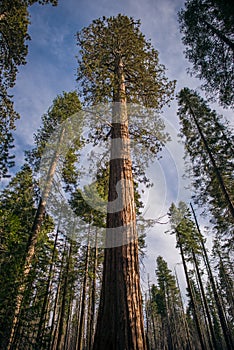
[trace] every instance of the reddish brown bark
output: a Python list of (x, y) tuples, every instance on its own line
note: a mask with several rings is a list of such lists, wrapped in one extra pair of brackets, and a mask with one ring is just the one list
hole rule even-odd
[(144, 330), (142, 306), (142, 298), (140, 288), (140, 284), (138, 254), (138, 244), (136, 228), (136, 221), (131, 157), (130, 153), (128, 124), (123, 67), (121, 60), (118, 60), (116, 68), (116, 90), (114, 93), (113, 120), (112, 125), (112, 138), (110, 168), (107, 223), (106, 250), (105, 248), (103, 279), (101, 295), (101, 299), (93, 350), (142, 350), (146, 349), (146, 344)]

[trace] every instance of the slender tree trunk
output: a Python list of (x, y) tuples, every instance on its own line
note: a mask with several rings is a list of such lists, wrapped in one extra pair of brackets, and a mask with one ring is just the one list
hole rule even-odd
[[(107, 216), (107, 232), (106, 247), (104, 255), (103, 282), (102, 281), (101, 299), (94, 342), (94, 350), (146, 350), (146, 345), (143, 320), (142, 301), (140, 286), (139, 268), (138, 255), (138, 242), (136, 228), (135, 208), (131, 158), (130, 154), (128, 125), (125, 86), (123, 71), (123, 64), (120, 59), (116, 61), (116, 69), (115, 73), (116, 81), (116, 90), (114, 94), (114, 105), (113, 110), (111, 156), (108, 200), (109, 204)], [(114, 203), (119, 200), (119, 206), (114, 207)], [(117, 186), (120, 192), (117, 195)]]
[(168, 350), (173, 350), (174, 348), (172, 336), (172, 331), (171, 327), (172, 321), (171, 322), (172, 315), (171, 310), (169, 306), (168, 288), (167, 287), (164, 281), (164, 286), (163, 290), (164, 294), (163, 296), (165, 301), (166, 311), (166, 326), (167, 332), (166, 336), (167, 340)]
[[(210, 331), (212, 339), (212, 341), (215, 349), (218, 349), (218, 345), (214, 331), (212, 322), (209, 308), (207, 302), (205, 293), (202, 280), (201, 279), (200, 273), (198, 265), (198, 262), (195, 254), (193, 250), (192, 253), (192, 254), (194, 262), (197, 275), (199, 284), (200, 286), (201, 293), (203, 300), (205, 310), (208, 321)], [(213, 346), (211, 346), (211, 350), (213, 347)]]
[[(181, 334), (181, 320), (178, 316), (178, 309), (176, 305), (176, 301), (174, 298), (169, 302), (169, 306), (172, 311), (172, 316), (170, 322), (171, 320), (172, 326), (172, 333), (173, 349), (180, 350), (184, 349), (184, 335)], [(172, 321), (173, 319), (173, 323)]]
[(64, 346), (63, 348), (64, 350), (69, 348), (70, 338), (71, 321), (72, 309), (73, 293), (70, 293), (68, 305), (68, 313), (66, 322), (65, 327), (65, 333)]
[(81, 350), (83, 349), (83, 345), (85, 324), (85, 320), (86, 302), (86, 297), (88, 274), (89, 261), (90, 253), (90, 241), (89, 243), (90, 235), (90, 224), (89, 227), (88, 242), (87, 244), (85, 260), (85, 266), (84, 277), (82, 295), (82, 299), (81, 308), (79, 328), (78, 336), (78, 340), (76, 350)]
[(154, 346), (156, 346), (157, 342), (156, 329), (155, 325), (155, 321), (152, 308), (152, 303), (151, 292), (149, 280), (149, 273), (148, 275), (148, 282), (149, 296), (150, 306), (151, 304), (150, 308), (151, 320), (152, 322), (153, 332)]
[(146, 327), (146, 340), (147, 350), (150, 350), (150, 344), (152, 341), (151, 327), (149, 325), (149, 308), (147, 304), (148, 302), (147, 297), (147, 293), (145, 293), (145, 311)]
[(197, 309), (196, 304), (196, 300), (195, 302), (194, 298), (190, 281), (189, 277), (186, 263), (184, 255), (183, 248), (181, 242), (180, 234), (178, 230), (176, 230), (176, 231), (178, 238), (178, 242), (182, 259), (182, 261), (184, 269), (186, 279), (188, 288), (188, 292), (190, 297), (192, 307), (194, 312), (193, 313), (197, 330), (201, 347), (202, 350), (207, 350), (205, 345), (198, 317)]
[[(206, 328), (206, 335), (207, 341), (209, 345), (210, 350), (214, 349), (213, 348), (213, 341), (214, 341), (212, 333), (213, 329), (212, 321), (210, 316), (209, 309), (207, 303), (202, 281), (200, 276), (200, 272), (198, 268), (198, 263), (195, 255), (193, 249), (192, 251), (193, 265), (195, 268), (195, 274), (197, 285), (198, 291), (200, 295), (199, 297), (201, 302), (202, 312), (204, 316), (204, 321)], [(215, 347), (214, 347), (215, 350), (217, 348)]]
[(59, 320), (58, 334), (56, 350), (62, 350), (64, 345), (65, 331), (65, 319), (66, 307), (68, 288), (68, 279), (70, 268), (71, 259), (72, 249), (72, 242), (70, 242), (70, 246), (67, 263), (65, 273), (65, 275), (63, 287), (62, 300), (60, 315)]
[(88, 301), (87, 314), (86, 331), (86, 349), (89, 350), (91, 349), (91, 343), (92, 333), (90, 331), (91, 316), (92, 300), (92, 295), (91, 284), (91, 280), (89, 284), (88, 295)]
[[(220, 268), (222, 272), (224, 280), (223, 280), (226, 293), (226, 297), (230, 306), (231, 310), (230, 311), (231, 314), (233, 319), (234, 319), (234, 295), (233, 282), (231, 278), (229, 280), (227, 270), (224, 265), (223, 260), (219, 252), (219, 260)], [(225, 305), (220, 303), (222, 309), (226, 309), (221, 305)], [(232, 270), (232, 274), (233, 276), (233, 272)], [(228, 263), (231, 264), (231, 262)], [(216, 282), (215, 285), (217, 285)], [(230, 267), (232, 267), (231, 265)]]
[(48, 305), (50, 293), (51, 291), (51, 282), (54, 265), (55, 255), (59, 231), (59, 224), (58, 227), (56, 231), (56, 234), (53, 249), (51, 261), (47, 280), (46, 289), (42, 307), (41, 312), (39, 324), (37, 333), (36, 342), (37, 346), (40, 348), (42, 344), (44, 332), (45, 323), (46, 319)]
[(223, 331), (224, 337), (225, 342), (228, 350), (234, 349), (234, 345), (228, 328), (223, 310), (217, 290), (212, 271), (210, 266), (209, 259), (207, 253), (202, 235), (200, 229), (194, 209), (191, 203), (190, 204), (194, 218), (199, 235), (201, 245), (203, 253), (204, 259), (205, 257), (205, 262), (210, 280), (212, 289), (214, 296), (221, 326)]
[(213, 26), (213, 25), (206, 21), (203, 22), (207, 25), (207, 26), (213, 33), (213, 34), (217, 35), (218, 38), (222, 40), (221, 41), (225, 42), (232, 50), (234, 53), (234, 42), (232, 41), (227, 37), (219, 30)]
[[(47, 350), (54, 350), (57, 340), (57, 326), (59, 322), (59, 300), (61, 288), (62, 280), (63, 269), (65, 261), (66, 252), (67, 246), (67, 241), (65, 241), (65, 244), (63, 252), (59, 275), (58, 280), (57, 288), (55, 298), (53, 314), (51, 324), (51, 329), (48, 343), (48, 347)], [(57, 317), (57, 321), (56, 319)]]
[(183, 325), (186, 332), (186, 350), (193, 350), (193, 348), (191, 340), (191, 336), (190, 334), (188, 325), (186, 317), (184, 312), (184, 308), (182, 299), (181, 292), (178, 279), (176, 268), (173, 270), (175, 271), (175, 275), (178, 289), (179, 293), (179, 300), (181, 308), (182, 320)]
[(200, 126), (197, 119), (194, 111), (189, 102), (190, 101), (187, 101), (190, 111), (202, 140), (213, 167), (218, 181), (224, 196), (226, 202), (230, 212), (231, 215), (234, 219), (234, 206), (227, 190), (222, 176), (219, 170), (215, 160), (208, 144)]
[[(209, 350), (211, 345), (206, 342), (208, 341), (207, 336), (208, 332), (207, 321), (204, 315), (204, 306), (200, 297), (200, 290), (198, 285), (191, 279), (191, 290), (193, 297), (193, 299), (195, 303), (196, 311), (201, 332), (204, 345), (206, 350)], [(196, 283), (197, 281), (197, 276), (195, 275)], [(197, 287), (197, 291), (196, 289)]]
[(63, 140), (65, 130), (62, 129), (54, 154), (53, 158), (51, 162), (46, 181), (45, 186), (42, 197), (39, 204), (32, 229), (31, 235), (30, 235), (27, 247), (23, 273), (22, 278), (22, 282), (19, 288), (16, 300), (13, 320), (12, 325), (11, 333), (8, 345), (7, 350), (16, 350), (14, 346), (14, 339), (18, 325), (20, 314), (21, 307), (23, 300), (24, 295), (27, 284), (27, 279), (30, 272), (35, 252), (35, 248), (37, 243), (39, 233), (44, 219), (45, 209), (47, 201), (51, 187), (59, 156), (60, 152), (60, 148)]
[(74, 339), (75, 337), (75, 343), (74, 350), (77, 350), (78, 348), (79, 331), (80, 327), (80, 315), (81, 311), (82, 297), (82, 290), (84, 289), (80, 290), (79, 299), (78, 297), (76, 311), (77, 318), (76, 323)]
[(75, 295), (75, 297), (73, 301), (73, 310), (71, 320), (70, 335), (69, 340), (69, 344), (68, 349), (71, 350), (76, 350), (77, 334), (78, 325), (79, 321), (79, 313), (80, 303), (80, 299), (78, 295)]
[(90, 349), (92, 349), (93, 345), (94, 337), (94, 328), (95, 316), (95, 312), (96, 306), (95, 308), (96, 302), (96, 284), (98, 261), (98, 245), (97, 238), (98, 230), (96, 229), (95, 241), (94, 256), (93, 275), (92, 285), (91, 298), (91, 306), (90, 325), (90, 335), (91, 337), (90, 341), (91, 341), (90, 345)]

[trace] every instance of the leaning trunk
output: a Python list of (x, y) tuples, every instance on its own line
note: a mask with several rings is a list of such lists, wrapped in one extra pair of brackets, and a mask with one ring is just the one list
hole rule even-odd
[(65, 130), (62, 129), (50, 166), (48, 172), (42, 197), (40, 201), (34, 221), (30, 237), (28, 243), (26, 252), (26, 256), (24, 265), (24, 269), (22, 279), (22, 283), (19, 287), (17, 296), (16, 301), (13, 320), (12, 325), (11, 333), (7, 350), (11, 350), (16, 349), (14, 343), (14, 339), (18, 331), (18, 327), (22, 303), (27, 284), (27, 279), (31, 270), (31, 268), (34, 256), (39, 233), (44, 219), (45, 209), (52, 183), (58, 160), (59, 159), (60, 149), (62, 143)]
[(199, 233), (199, 237), (206, 266), (208, 271), (208, 277), (209, 275), (211, 285), (215, 300), (216, 305), (218, 312), (220, 322), (224, 336), (224, 340), (228, 349), (232, 349), (234, 344), (232, 344), (232, 339), (228, 328), (223, 310), (217, 290), (214, 279), (206, 249), (204, 242), (198, 223), (195, 213), (194, 209), (191, 203), (190, 204), (195, 221), (197, 229)]
[(190, 101), (186, 101), (188, 104), (190, 112), (194, 120), (196, 126), (199, 133), (204, 146), (212, 165), (217, 179), (219, 183), (220, 187), (221, 190), (225, 199), (227, 206), (232, 217), (233, 219), (234, 217), (234, 206), (231, 198), (226, 187), (223, 177), (216, 163), (215, 159), (213, 155), (203, 132), (198, 121), (194, 111), (192, 107), (189, 102)]

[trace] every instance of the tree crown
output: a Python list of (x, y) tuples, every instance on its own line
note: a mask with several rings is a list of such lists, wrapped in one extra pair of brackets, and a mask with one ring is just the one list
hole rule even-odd
[(171, 99), (171, 95), (174, 89), (175, 82), (169, 82), (165, 76), (165, 67), (159, 63), (158, 56), (158, 52), (153, 48), (151, 44), (140, 31), (140, 20), (136, 21), (132, 18), (120, 14), (115, 17), (105, 18), (94, 20), (91, 25), (77, 33), (77, 39), (80, 49), (78, 75), (77, 79), (80, 83), (83, 91), (85, 101), (94, 104), (101, 102), (108, 102), (113, 101), (113, 97), (116, 86), (118, 83), (117, 72), (119, 64), (121, 64), (125, 85), (127, 102), (140, 103), (147, 107), (160, 108)]

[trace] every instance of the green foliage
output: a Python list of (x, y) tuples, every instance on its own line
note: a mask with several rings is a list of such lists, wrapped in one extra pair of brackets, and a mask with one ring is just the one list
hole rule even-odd
[[(11, 150), (14, 146), (13, 145), (13, 138), (12, 131), (15, 127), (14, 124), (15, 120), (19, 118), (19, 115), (15, 112), (13, 107), (13, 103), (6, 95), (2, 94), (3, 96), (0, 102), (0, 141), (0, 179), (3, 177), (9, 177), (8, 173), (8, 169), (15, 165), (14, 160), (15, 156), (11, 154)], [(1, 90), (1, 85), (0, 88)]]
[(162, 105), (169, 101), (174, 88), (174, 82), (168, 82), (165, 76), (165, 67), (158, 62), (158, 52), (154, 49), (150, 43), (146, 41), (144, 36), (140, 31), (140, 21), (136, 21), (132, 18), (120, 14), (115, 17), (105, 18), (94, 20), (90, 26), (85, 28), (77, 34), (78, 45), (80, 46), (80, 51), (78, 73), (77, 78), (81, 85), (86, 102), (91, 102), (93, 105), (101, 102), (112, 102), (118, 83), (116, 75), (116, 66), (120, 60), (123, 64), (123, 71), (125, 79), (127, 103), (141, 103), (145, 106), (160, 109)]
[[(0, 247), (1, 251), (0, 268), (0, 329), (1, 345), (5, 349), (7, 339), (11, 328), (11, 324), (14, 313), (14, 308), (19, 286), (22, 282), (25, 260), (29, 240), (36, 211), (36, 207), (38, 200), (38, 186), (33, 178), (31, 169), (28, 165), (24, 165), (21, 170), (14, 176), (8, 185), (3, 191), (1, 195), (0, 208)], [(53, 223), (50, 217), (46, 215), (43, 222), (38, 239), (35, 256), (32, 262), (31, 270), (26, 282), (28, 287), (25, 291), (25, 296), (21, 316), (22, 327), (29, 325), (32, 317), (36, 317), (38, 310), (39, 304), (35, 302), (34, 309), (30, 309), (30, 304), (34, 299), (38, 289), (43, 290), (41, 282), (48, 266), (52, 248), (51, 241), (48, 237), (48, 232), (53, 231)], [(25, 331), (25, 335), (30, 331), (30, 327)]]
[(15, 127), (15, 120), (19, 118), (19, 114), (15, 112), (11, 96), (9, 91), (15, 84), (17, 74), (19, 66), (26, 64), (26, 58), (28, 51), (28, 47), (26, 43), (30, 38), (28, 31), (28, 27), (30, 23), (29, 18), (28, 7), (34, 3), (38, 2), (42, 4), (50, 3), (57, 6), (57, 0), (51, 0), (30, 1), (24, 0), (2, 0), (0, 3), (0, 177), (7, 177), (8, 168), (14, 165), (13, 157), (10, 153), (10, 151), (13, 146), (13, 140), (12, 131)]
[[(109, 179), (109, 166), (100, 168), (96, 176), (97, 180), (88, 186), (84, 186), (84, 189), (77, 188), (71, 195), (70, 203), (74, 211), (78, 217), (82, 218), (86, 223), (99, 228), (106, 228), (106, 207), (108, 199)], [(138, 183), (134, 182), (134, 199), (135, 204), (137, 225), (138, 237), (138, 242), (139, 252), (142, 258), (145, 254), (144, 250), (146, 247), (145, 239), (146, 235), (146, 230), (153, 226), (155, 220), (146, 220), (142, 215), (141, 210), (143, 206), (140, 195)]]
[(18, 66), (22, 65), (26, 63), (26, 57), (28, 52), (28, 48), (26, 44), (26, 41), (31, 39), (28, 33), (28, 26), (30, 23), (29, 19), (28, 6), (29, 6), (37, 2), (41, 4), (52, 3), (53, 5), (57, 5), (57, 1), (51, 0), (36, 0), (32, 1), (22, 0), (2, 0), (0, 6), (0, 36), (1, 54), (0, 58), (1, 76), (1, 86), (8, 88), (14, 87)]
[[(72, 198), (70, 202), (73, 209), (77, 216), (81, 217), (84, 221), (95, 226), (100, 227), (105, 227), (105, 217), (106, 215), (97, 210), (92, 208), (87, 202), (85, 198), (89, 197), (89, 192), (90, 188), (86, 189), (85, 187), (83, 192), (79, 188), (74, 194), (73, 192)], [(92, 200), (95, 201), (94, 194), (92, 191)], [(96, 200), (100, 200), (100, 198)]]
[(218, 278), (217, 283), (219, 292), (222, 294), (223, 306), (225, 310), (226, 316), (232, 330), (234, 332), (233, 326), (234, 316), (234, 276), (232, 256), (232, 251), (228, 254), (222, 247), (219, 240), (215, 240), (213, 248), (213, 256), (216, 262), (215, 267), (218, 272)]
[(178, 301), (178, 296), (179, 292), (177, 287), (175, 278), (172, 274), (171, 270), (169, 269), (166, 261), (160, 256), (157, 259), (157, 266), (156, 273), (159, 290), (157, 294), (156, 295), (156, 300), (158, 300), (157, 305), (158, 303), (158, 311), (162, 316), (167, 317), (168, 315), (168, 305), (173, 306), (175, 306)]
[(193, 65), (192, 74), (204, 81), (204, 88), (209, 96), (214, 99), (218, 99), (223, 106), (232, 106), (234, 101), (234, 68), (233, 64), (234, 52), (234, 39), (233, 35), (234, 29), (234, 14), (232, 1), (208, 0), (187, 0), (185, 4), (185, 9), (180, 10), (179, 17), (180, 25), (183, 36), (182, 40), (186, 47), (185, 52), (186, 56)]
[(32, 341), (32, 335), (36, 330), (38, 326), (40, 313), (45, 295), (46, 291), (46, 285), (48, 273), (49, 266), (53, 247), (53, 243), (51, 237), (48, 233), (52, 232), (54, 227), (52, 220), (47, 215), (41, 229), (36, 248), (36, 252), (32, 264), (30, 273), (27, 279), (27, 287), (24, 293), (24, 298), (21, 309), (20, 321), (20, 325), (21, 333), (18, 338), (18, 348), (24, 350)]
[[(41, 158), (45, 149), (50, 141), (51, 136), (58, 130), (65, 121), (69, 118), (73, 116), (81, 110), (81, 105), (77, 94), (74, 90), (73, 92), (63, 92), (63, 94), (59, 95), (54, 99), (51, 107), (49, 108), (47, 113), (42, 116), (42, 124), (37, 132), (34, 137), (36, 146), (32, 151), (26, 152), (27, 159), (34, 169), (35, 173), (37, 173), (39, 169)], [(64, 164), (62, 171), (62, 175), (66, 182), (68, 187), (76, 182), (75, 167), (75, 163), (77, 162), (78, 156), (77, 150), (81, 148), (82, 144), (81, 138), (77, 134), (77, 138), (73, 142), (68, 150), (67, 154), (65, 155)], [(55, 144), (56, 142), (59, 140), (55, 140)]]
[(201, 248), (200, 243), (202, 238), (196, 227), (195, 223), (192, 221), (190, 212), (187, 206), (184, 202), (179, 202), (178, 209), (173, 202), (171, 206), (170, 205), (168, 216), (169, 214), (170, 224), (171, 224), (172, 232), (176, 234), (177, 242), (177, 247), (182, 246), (185, 255), (188, 261), (193, 261), (193, 254), (201, 254)]
[(0, 327), (1, 337), (7, 336), (14, 307), (14, 301), (16, 297), (18, 283), (23, 270), (26, 248), (31, 230), (32, 224), (36, 210), (34, 206), (36, 196), (35, 189), (35, 185), (32, 179), (32, 173), (29, 167), (26, 164), (22, 169), (11, 181), (7, 187), (3, 190), (1, 197), (0, 224), (1, 258), (0, 262), (1, 266), (0, 273)]
[(58, 0), (24, 0), (25, 3), (29, 5), (33, 5), (34, 3), (38, 3), (43, 5), (48, 4), (52, 4), (52, 6), (57, 6), (58, 2)]
[[(188, 162), (187, 173), (192, 180), (195, 191), (194, 199), (197, 204), (205, 209), (208, 207), (213, 215), (212, 222), (215, 225), (216, 231), (226, 237), (231, 237), (233, 228), (233, 218), (228, 208), (228, 204), (221, 187), (220, 182), (217, 176), (217, 169), (220, 174), (232, 203), (234, 199), (233, 166), (233, 160), (234, 150), (233, 146), (234, 138), (226, 121), (214, 111), (211, 110), (203, 99), (194, 91), (184, 88), (178, 95), (179, 108), (178, 113), (180, 120), (181, 127), (180, 132), (184, 142), (186, 155), (191, 162)], [(206, 147), (194, 119), (194, 115), (204, 136), (207, 146)], [(212, 163), (206, 148), (208, 147), (213, 158), (216, 164), (216, 168)]]
[[(110, 102), (110, 110), (94, 110), (95, 117), (90, 125), (92, 130), (90, 139), (96, 144), (101, 141), (107, 143), (111, 134), (112, 112), (112, 103), (118, 100), (117, 93), (121, 79), (124, 79), (125, 96), (128, 110), (129, 133), (133, 148), (133, 172), (136, 179), (148, 185), (149, 181), (145, 175), (145, 169), (168, 140), (168, 135), (164, 133), (164, 122), (158, 117), (158, 113), (162, 106), (170, 101), (174, 92), (175, 82), (168, 81), (165, 75), (165, 67), (159, 63), (158, 53), (140, 31), (140, 22), (126, 16), (119, 14), (119, 16), (94, 20), (91, 25), (81, 30), (77, 35), (77, 40), (80, 47), (80, 53), (78, 57), (78, 74), (77, 79), (80, 84), (80, 89), (85, 102), (90, 106), (91, 105), (98, 109), (99, 103), (105, 103)], [(119, 68), (121, 64), (122, 77), (120, 80)], [(98, 116), (104, 112), (104, 119)], [(110, 116), (106, 123), (106, 115)]]
[(154, 320), (153, 324), (154, 338), (154, 346), (150, 345), (152, 349), (163, 349), (161, 348), (169, 349), (173, 348), (178, 349), (186, 348), (187, 342), (183, 321), (184, 313), (180, 297), (180, 292), (176, 284), (176, 280), (168, 266), (167, 262), (159, 255), (156, 260), (157, 264), (156, 274), (157, 280), (157, 284), (151, 286), (149, 291), (150, 295), (148, 307), (150, 314), (147, 316)]

